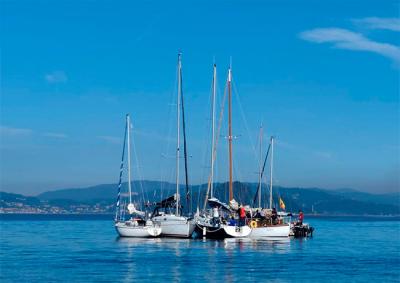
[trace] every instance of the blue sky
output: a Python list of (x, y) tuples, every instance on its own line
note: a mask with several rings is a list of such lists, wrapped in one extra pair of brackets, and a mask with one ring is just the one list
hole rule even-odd
[[(272, 134), (276, 136), (275, 167), (274, 183), (282, 186), (349, 188), (373, 192), (399, 191), (400, 151), (399, 77), (400, 61), (399, 1), (291, 1), (77, 1), (2, 1), (0, 12), (1, 57), (0, 178), (1, 190), (31, 194), (53, 189), (117, 182), (125, 113), (130, 113), (133, 121), (135, 147), (137, 151), (133, 169), (134, 178), (174, 181), (174, 133), (177, 52), (183, 51), (183, 79), (187, 117), (190, 176), (191, 183), (206, 183), (209, 167), (210, 93), (213, 61), (218, 65), (218, 93), (220, 102), (223, 93), (227, 69), (231, 57), (235, 90), (233, 112), (234, 133), (240, 137), (234, 141), (235, 180), (257, 181), (257, 139), (260, 122), (264, 124), (265, 140)], [(227, 181), (226, 140), (221, 137), (217, 160), (217, 181)], [(220, 135), (226, 135), (225, 126)]]

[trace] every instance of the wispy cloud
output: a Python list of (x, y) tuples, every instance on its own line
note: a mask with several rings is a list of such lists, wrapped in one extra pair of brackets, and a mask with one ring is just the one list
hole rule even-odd
[(48, 133), (44, 133), (43, 136), (53, 138), (63, 139), (69, 137), (65, 134), (61, 133), (57, 133), (47, 132)]
[(400, 63), (400, 48), (397, 46), (391, 44), (374, 41), (367, 38), (363, 35), (346, 29), (336, 28), (318, 28), (302, 32), (298, 35), (303, 39), (311, 42), (320, 43), (332, 43), (334, 48), (372, 52), (389, 58), (398, 63)]
[(53, 72), (46, 74), (45, 77), (44, 77), (47, 82), (52, 84), (61, 83), (66, 83), (68, 79), (64, 71), (53, 71)]
[(167, 142), (172, 142), (177, 140), (175, 138), (167, 137), (169, 136), (164, 136), (158, 133), (154, 132), (142, 131), (143, 130), (133, 129), (134, 133), (140, 136), (147, 137), (153, 139), (159, 140)]
[(331, 152), (323, 151), (315, 151), (314, 154), (317, 157), (324, 159), (330, 159), (332, 158), (332, 154)]
[(121, 144), (122, 140), (122, 139), (117, 137), (111, 136), (98, 136), (96, 137), (104, 141), (114, 144)]
[(395, 31), (400, 31), (400, 19), (398, 18), (386, 18), (370, 17), (366, 17), (368, 18), (356, 19), (351, 20), (356, 24), (363, 27), (370, 29), (381, 29)]
[(277, 146), (287, 149), (295, 149), (296, 147), (296, 146), (287, 142), (280, 140), (276, 140), (275, 143)]
[(34, 132), (30, 129), (22, 128), (17, 128), (4, 126), (0, 126), (0, 135), (3, 136), (14, 136), (29, 135), (33, 133)]

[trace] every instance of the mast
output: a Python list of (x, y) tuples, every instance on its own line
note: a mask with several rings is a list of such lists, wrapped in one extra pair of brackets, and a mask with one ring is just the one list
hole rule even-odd
[(178, 81), (177, 102), (177, 137), (176, 158), (176, 216), (179, 216), (179, 168), (180, 148), (180, 104), (181, 84), (181, 53), (179, 53), (178, 56)]
[(270, 195), (269, 204), (269, 208), (272, 209), (272, 194), (273, 184), (272, 186), (273, 178), (273, 162), (274, 144), (274, 138), (275, 137), (271, 136), (271, 151), (270, 168)]
[(130, 122), (130, 118), (129, 114), (126, 115), (127, 131), (127, 143), (128, 167), (128, 181), (129, 199), (129, 204), (132, 204), (132, 199), (131, 182), (131, 164), (130, 145), (130, 129), (131, 127)]
[(120, 200), (121, 196), (122, 178), (124, 166), (124, 160), (126, 144), (127, 135), (127, 131), (128, 125), (126, 124), (125, 126), (124, 137), (122, 154), (120, 168), (119, 181), (118, 186), (118, 190), (116, 208), (116, 215), (115, 220), (117, 221), (119, 215), (121, 218), (120, 211)]
[(232, 111), (231, 106), (232, 108), (231, 89), (231, 68), (229, 68), (228, 73), (228, 114), (228, 135), (229, 155), (229, 200), (230, 202), (233, 198), (233, 191), (232, 172), (232, 115)]
[(186, 131), (185, 117), (184, 104), (184, 100), (183, 89), (182, 84), (183, 86), (182, 79), (182, 70), (180, 69), (179, 77), (181, 82), (180, 86), (181, 94), (180, 92), (181, 100), (182, 121), (183, 138), (184, 154), (185, 175), (186, 196), (186, 208), (188, 209), (188, 213), (191, 213), (192, 210), (190, 204), (189, 179), (188, 181), (188, 163), (187, 152)]
[(215, 109), (216, 89), (216, 64), (214, 64), (213, 71), (213, 82), (212, 101), (212, 134), (211, 153), (211, 167), (210, 186), (210, 191), (211, 197), (212, 199), (214, 195), (213, 192), (213, 185), (214, 165), (214, 159), (215, 133)]
[[(261, 180), (262, 180), (264, 172), (265, 172), (265, 168), (267, 163), (267, 161), (271, 147), (271, 143), (270, 142), (267, 150), (267, 153), (266, 153), (262, 168), (261, 173)], [(253, 206), (255, 206), (257, 198), (258, 198), (260, 187), (258, 187), (253, 199)]]
[(261, 123), (260, 130), (259, 155), (259, 176), (258, 193), (258, 207), (261, 208), (261, 198), (262, 180), (262, 149), (263, 131), (263, 127)]

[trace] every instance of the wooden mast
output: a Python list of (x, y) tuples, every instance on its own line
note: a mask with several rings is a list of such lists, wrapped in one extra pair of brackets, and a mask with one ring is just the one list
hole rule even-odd
[(232, 113), (231, 108), (232, 104), (231, 91), (231, 68), (229, 68), (228, 73), (228, 114), (228, 134), (229, 154), (229, 200), (230, 202), (233, 198), (233, 191), (232, 172), (232, 137), (233, 139), (232, 132)]

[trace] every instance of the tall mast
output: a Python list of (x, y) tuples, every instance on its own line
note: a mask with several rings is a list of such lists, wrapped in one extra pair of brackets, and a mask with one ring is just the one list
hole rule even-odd
[(233, 192), (232, 171), (232, 122), (232, 113), (231, 109), (232, 105), (231, 92), (231, 68), (229, 68), (228, 73), (228, 111), (229, 115), (228, 116), (228, 133), (229, 153), (229, 200), (230, 202), (233, 198)]
[(130, 118), (129, 114), (126, 115), (127, 131), (127, 142), (128, 166), (128, 181), (129, 199), (129, 204), (133, 203), (132, 202), (131, 182), (131, 164), (130, 145), (130, 126), (131, 128), (130, 122)]
[(212, 199), (214, 195), (213, 192), (213, 185), (214, 165), (214, 156), (215, 136), (215, 109), (216, 89), (216, 64), (214, 64), (213, 71), (213, 82), (212, 101), (212, 134), (211, 153), (211, 167), (210, 186), (210, 191), (211, 197)]
[(274, 138), (275, 137), (271, 136), (271, 151), (270, 168), (270, 193), (269, 208), (272, 209), (272, 194), (273, 184), (272, 186), (273, 180), (273, 163), (274, 145)]
[(179, 216), (179, 168), (180, 148), (180, 104), (181, 84), (181, 53), (179, 53), (178, 56), (178, 80), (177, 101), (177, 137), (176, 158), (176, 216)]
[(121, 217), (120, 204), (121, 194), (122, 178), (124, 166), (124, 161), (126, 144), (127, 134), (128, 125), (126, 122), (124, 134), (123, 147), (121, 160), (120, 169), (119, 179), (118, 188), (117, 200), (116, 207), (116, 215), (115, 220), (117, 221), (119, 216), (120, 217)]
[(262, 149), (263, 131), (263, 127), (261, 123), (260, 130), (259, 155), (259, 179), (258, 196), (258, 207), (261, 208), (261, 200), (262, 178)]
[(187, 149), (186, 128), (185, 118), (184, 101), (183, 86), (182, 69), (180, 69), (180, 73), (179, 75), (181, 83), (180, 86), (181, 105), (182, 117), (182, 121), (183, 141), (184, 163), (185, 172), (185, 176), (186, 196), (186, 204), (187, 212), (191, 214), (192, 208), (191, 210), (190, 193), (189, 187), (188, 172), (188, 166)]

